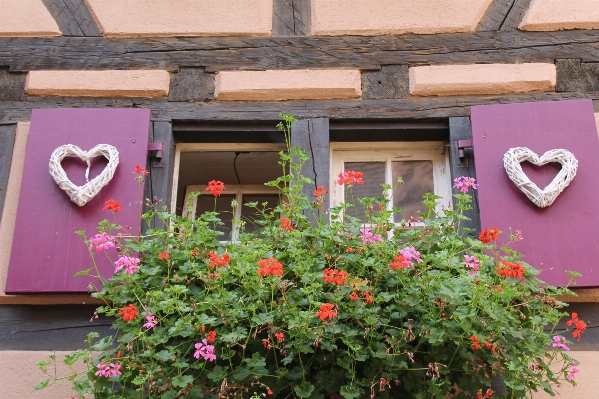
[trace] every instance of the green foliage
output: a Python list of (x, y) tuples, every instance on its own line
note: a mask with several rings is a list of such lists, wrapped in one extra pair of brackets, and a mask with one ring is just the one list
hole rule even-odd
[[(468, 194), (457, 194), (455, 209), (435, 214), (437, 196), (427, 194), (423, 200), (429, 210), (418, 225), (399, 229), (392, 224), (392, 211), (387, 210), (391, 186), (385, 186), (379, 199), (358, 199), (362, 204), (384, 204), (370, 207), (365, 221), (343, 215), (344, 210), (356, 204), (344, 204), (327, 211), (323, 196), (312, 202), (303, 194), (303, 186), (313, 183), (299, 173), (308, 156), (300, 147), (281, 153), (282, 169), (290, 172), (268, 185), (281, 188), (281, 204), (273, 210), (265, 210), (262, 204), (245, 204), (255, 208), (256, 233), (241, 233), (238, 242), (227, 242), (214, 228), (222, 223), (217, 212), (210, 212), (187, 219), (155, 209), (142, 217), (147, 221), (159, 216), (169, 228), (149, 230), (144, 238), (119, 235), (120, 256), (140, 257), (140, 268), (129, 275), (120, 270), (93, 295), (107, 302), (97, 312), (116, 317), (113, 327), (119, 332), (116, 341), (89, 336), (90, 351), (78, 351), (64, 361), (69, 365), (83, 358), (89, 370), (66, 377), (73, 381), (78, 394), (93, 393), (96, 398), (346, 398), (445, 398), (447, 394), (469, 399), (476, 391), (485, 394), (495, 376), (503, 377), (510, 398), (525, 398), (529, 391), (540, 389), (551, 392), (551, 384), (564, 377), (573, 360), (558, 348), (552, 348), (552, 332), (544, 329), (566, 315), (556, 297), (570, 291), (549, 286), (536, 278), (537, 272), (508, 247), (521, 236), (512, 233), (503, 245), (462, 236), (460, 225), (472, 199)], [(522, 278), (499, 275), (500, 259), (524, 267)], [(213, 340), (215, 361), (195, 356), (196, 344)], [(259, 262), (273, 258), (283, 266), (281, 277), (271, 269), (259, 274)], [(35, 388), (38, 390), (60, 378), (47, 372), (50, 361), (39, 364), (51, 378)], [(479, 270), (466, 267), (464, 255), (477, 257)], [(122, 310), (133, 303), (138, 314), (127, 321)], [(97, 371), (112, 364), (117, 371), (113, 376), (96, 375)], [(293, 118), (286, 116), (280, 125), (288, 138)], [(365, 228), (382, 241), (363, 242)], [(119, 227), (103, 221), (100, 230), (114, 233)], [(335, 283), (324, 278), (333, 271), (340, 272)], [(143, 326), (154, 315), (157, 324), (153, 327)], [(418, 251), (413, 257), (402, 255), (399, 251)]]

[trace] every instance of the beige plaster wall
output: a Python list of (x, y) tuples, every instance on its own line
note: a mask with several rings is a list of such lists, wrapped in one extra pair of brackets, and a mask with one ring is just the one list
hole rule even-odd
[(92, 96), (113, 97), (166, 97), (169, 91), (170, 81), (170, 73), (162, 70), (106, 70), (104, 71), (32, 71), (28, 73), (25, 88), (26, 94), (34, 96), (81, 96), (88, 97)]
[[(47, 351), (0, 351), (0, 397), (3, 399), (70, 399), (77, 394), (71, 390), (72, 384), (66, 380), (58, 382), (52, 386), (39, 391), (33, 391), (34, 387), (48, 378), (37, 367), (37, 363), (43, 360), (47, 360), (49, 355), (53, 352)], [(69, 374), (69, 369), (62, 362), (66, 354), (70, 354), (72, 352), (58, 352), (57, 350), (56, 355), (58, 367), (57, 372), (60, 377)], [(84, 370), (83, 363), (76, 363), (74, 367), (77, 371)], [(91, 395), (85, 398), (91, 398)]]
[[(28, 132), (29, 132), (29, 122), (20, 122), (17, 126), (16, 135), (5, 200), (2, 216), (0, 220), (0, 305), (9, 304), (40, 304), (44, 305), (63, 304), (78, 304), (85, 303), (100, 304), (104, 302), (94, 298), (87, 294), (63, 295), (5, 295), (5, 289), (10, 257), (19, 198), (25, 155)], [(3, 379), (1, 371), (0, 373), (0, 381)]]
[(519, 29), (531, 31), (548, 31), (568, 29), (599, 29), (599, 0), (532, 0), (531, 4), (520, 25)]
[(361, 97), (361, 73), (357, 70), (269, 70), (265, 71), (226, 71), (217, 73), (215, 83), (215, 96), (217, 100), (275, 101), (280, 100), (315, 99), (332, 99), (355, 98)]
[(599, 378), (597, 378), (597, 370), (599, 370), (599, 352), (595, 351), (572, 351), (568, 353), (574, 358), (580, 362), (580, 372), (575, 375), (576, 388), (568, 383), (562, 383), (554, 388), (556, 395), (553, 397), (544, 392), (538, 392), (533, 395), (533, 399), (574, 399), (579, 398), (590, 399), (599, 398)]
[(0, 37), (5, 36), (57, 36), (61, 35), (58, 25), (47, 9), (42, 0), (0, 0)]
[(493, 0), (311, 0), (311, 34), (316, 35), (385, 35), (411, 33), (430, 34), (434, 33), (473, 32), (484, 13)]
[(444, 65), (413, 67), (409, 71), (409, 78), (410, 94), (418, 96), (435, 96), (512, 93), (554, 90), (556, 83), (556, 68), (554, 64), (538, 63), (529, 63), (525, 64), (480, 64), (458, 65)]
[(109, 37), (128, 36), (236, 36), (242, 35), (259, 36), (271, 36), (272, 30), (273, 0), (113, 0), (84, 0), (88, 6), (104, 35)]

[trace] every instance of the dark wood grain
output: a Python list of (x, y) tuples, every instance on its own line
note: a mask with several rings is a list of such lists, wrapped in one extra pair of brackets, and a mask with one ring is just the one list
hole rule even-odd
[(517, 30), (519, 25), (522, 21), (525, 14), (530, 6), (531, 0), (515, 0), (508, 14), (505, 19), (500, 28), (501, 31), (510, 31)]
[(193, 67), (205, 67), (206, 72), (241, 69), (259, 70), (282, 68), (287, 69), (310, 68), (358, 68), (364, 70), (379, 70), (381, 65), (400, 65), (487, 62), (552, 62), (558, 58), (581, 59), (588, 62), (599, 61), (599, 32), (591, 30), (574, 30), (550, 32), (484, 32), (449, 34), (363, 37), (316, 37), (312, 36), (263, 38), (257, 37), (131, 38), (68, 37), (46, 38), (0, 38), (0, 65), (10, 66), (11, 71), (84, 69), (155, 68), (177, 71), (180, 66)]
[(56, 21), (62, 34), (66, 36), (102, 36), (101, 32), (85, 3), (84, 0), (42, 0), (53, 17)]
[(87, 348), (84, 342), (89, 332), (98, 332), (103, 337), (116, 334), (110, 328), (113, 319), (100, 315), (98, 319), (94, 319), (95, 306), (89, 305), (66, 305), (46, 306), (24, 305), (6, 305), (0, 307), (0, 350), (73, 350)]
[(279, 36), (283, 37), (294, 36), (304, 36), (309, 34), (310, 4), (310, 0), (274, 0), (273, 15), (273, 36)]
[(488, 8), (478, 24), (477, 31), (499, 31), (516, 0), (494, 0)]
[(8, 68), (0, 68), (0, 101), (20, 101), (23, 99), (25, 83), (27, 74), (23, 73), (15, 73), (9, 72)]
[(39, 108), (150, 108), (153, 121), (187, 120), (208, 121), (253, 121), (278, 120), (281, 112), (288, 113), (301, 118), (360, 119), (423, 119), (468, 116), (470, 107), (474, 105), (566, 100), (586, 98), (595, 100), (595, 108), (599, 110), (599, 92), (570, 92), (566, 93), (541, 92), (504, 95), (429, 97), (413, 97), (401, 99), (379, 100), (321, 100), (266, 102), (244, 102), (240, 101), (224, 102), (171, 102), (161, 99), (74, 98), (31, 98), (26, 101), (0, 101), (0, 124), (29, 120), (32, 109)]
[(556, 91), (560, 92), (581, 91), (579, 92), (595, 91), (599, 91), (599, 63), (581, 63), (581, 59), (562, 59), (556, 60), (557, 78)]
[(181, 67), (179, 73), (172, 74), (168, 99), (170, 101), (208, 101), (214, 99), (214, 95), (215, 79), (214, 74), (208, 74), (204, 72), (204, 68), (198, 67)]
[(362, 98), (370, 100), (389, 99), (394, 99), (403, 98), (409, 96), (409, 69), (407, 65), (389, 65), (382, 66), (380, 71), (364, 71), (362, 74)]
[[(457, 146), (457, 140), (472, 140), (472, 131), (469, 117), (453, 117), (449, 119), (449, 126), (450, 138), (449, 142), (450, 148), (450, 163), (451, 177), (452, 181), (460, 176), (464, 176), (476, 178), (476, 174), (473, 148), (464, 149), (465, 161), (461, 163), (460, 162)], [(475, 238), (481, 230), (477, 191), (470, 188), (469, 193), (473, 196), (471, 205), (472, 209), (463, 212), (471, 220), (462, 222), (461, 227), (475, 230), (466, 234)], [(454, 194), (461, 193), (458, 189), (452, 188)]]
[[(151, 202), (158, 211), (162, 211), (162, 207), (165, 206), (170, 210), (171, 198), (171, 192), (173, 180), (173, 171), (175, 152), (175, 144), (172, 132), (172, 126), (170, 122), (153, 122), (150, 133), (150, 142), (160, 142), (164, 143), (162, 159), (150, 158), (148, 162), (148, 168), (149, 174), (146, 179), (144, 198)], [(150, 227), (155, 228), (165, 228), (164, 223), (156, 216), (150, 221)], [(141, 231), (145, 231), (147, 227), (144, 222)], [(146, 202), (145, 211), (150, 210)]]
[(0, 220), (2, 217), (3, 209), (6, 195), (9, 175), (16, 132), (16, 124), (12, 124), (10, 125), (0, 125)]

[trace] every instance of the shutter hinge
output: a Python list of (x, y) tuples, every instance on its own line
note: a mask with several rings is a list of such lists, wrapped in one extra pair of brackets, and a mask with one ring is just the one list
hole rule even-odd
[(460, 167), (468, 167), (468, 159), (465, 154), (465, 148), (472, 148), (473, 144), (472, 140), (459, 140), (455, 142), (455, 143), (458, 153), (458, 159), (457, 166)]
[(153, 158), (151, 166), (153, 167), (162, 168), (164, 167), (163, 154), (165, 142), (158, 141), (160, 142), (148, 143), (148, 156)]

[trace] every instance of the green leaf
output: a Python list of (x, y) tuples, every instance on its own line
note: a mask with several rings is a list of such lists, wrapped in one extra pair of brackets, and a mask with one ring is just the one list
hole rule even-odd
[(75, 277), (76, 277), (88, 275), (89, 273), (93, 268), (89, 268), (89, 269), (84, 270), (77, 273), (72, 276)]
[(153, 357), (164, 362), (168, 362), (172, 360), (173, 356), (174, 357), (172, 353), (167, 350), (163, 350), (153, 355)]
[(48, 379), (38, 384), (34, 389), (34, 391), (37, 391), (43, 389), (47, 387), (50, 381), (50, 379)]
[(172, 379), (172, 385), (176, 387), (183, 388), (187, 386), (193, 382), (193, 376), (189, 375), (186, 375), (182, 376), (177, 376)]
[(343, 386), (342, 386), (340, 390), (340, 394), (346, 399), (355, 399), (361, 396), (362, 392), (362, 390), (355, 386), (347, 385)]
[(310, 383), (308, 382), (304, 382), (300, 384), (295, 386), (294, 389), (295, 393), (300, 397), (306, 398), (310, 397), (313, 390), (314, 390), (314, 386)]
[(215, 366), (213, 370), (209, 373), (207, 375), (208, 378), (214, 382), (218, 382), (220, 383), (227, 375), (227, 371), (220, 366)]

